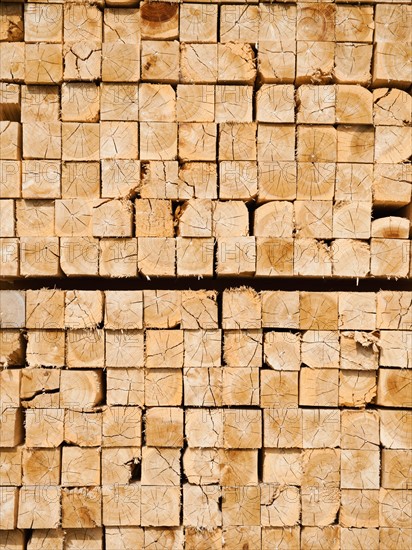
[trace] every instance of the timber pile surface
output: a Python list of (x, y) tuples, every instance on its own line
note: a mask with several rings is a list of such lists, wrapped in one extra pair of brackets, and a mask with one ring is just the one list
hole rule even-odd
[(218, 293), (211, 291), (71, 291), (49, 290), (1, 292), (2, 315), (0, 473), (2, 510), (0, 516), (0, 548), (11, 550), (78, 549), (88, 550), (277, 549), (408, 550), (412, 530), (410, 511), (410, 462), (412, 437), (411, 386), (412, 293), (389, 291), (373, 293), (260, 292), (245, 287)]
[[(412, 9), (407, 1), (313, 2), (203, 1), (77, 0), (0, 1), (0, 286), (0, 340), (0, 550), (410, 550), (412, 535), (412, 293), (403, 291), (411, 274), (411, 50)], [(358, 278), (365, 292), (355, 291)]]
[(88, 276), (115, 277), (309, 276), (358, 278), (375, 277), (407, 277), (410, 272), (411, 126), (411, 8), (406, 2), (359, 5), (344, 3), (177, 3), (141, 2), (139, 6), (127, 0), (107, 2), (107, 7), (79, 2), (1, 3), (0, 140), (1, 276), (6, 277)]

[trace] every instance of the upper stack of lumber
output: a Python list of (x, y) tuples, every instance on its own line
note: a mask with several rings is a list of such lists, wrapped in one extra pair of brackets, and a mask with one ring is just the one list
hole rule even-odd
[(85, 2), (55, 2), (1, 3), (0, 10), (0, 232), (1, 277), (61, 276), (146, 277), (167, 276), (233, 276), (407, 277), (411, 271), (410, 230), (411, 176), (411, 6), (406, 2), (388, 3), (195, 3), (130, 2), (123, 0), (93, 5)]
[(0, 292), (0, 500), (0, 549), (6, 550), (276, 550), (409, 550), (412, 532), (410, 470), (412, 442), (412, 292), (260, 292), (244, 287), (219, 293), (212, 291), (93, 291), (49, 289)]

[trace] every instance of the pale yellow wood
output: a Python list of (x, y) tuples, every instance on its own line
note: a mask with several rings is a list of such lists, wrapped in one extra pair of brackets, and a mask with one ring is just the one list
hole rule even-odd
[(409, 543), (410, 530), (408, 529), (394, 527), (390, 528), (381, 528), (379, 531), (379, 536), (380, 544), (386, 546), (390, 550), (395, 550), (403, 545), (407, 547)]
[(139, 484), (132, 484), (118, 485), (104, 485), (102, 488), (102, 523), (106, 526), (113, 526), (117, 527), (125, 525), (130, 526), (135, 526), (140, 525), (141, 495), (141, 489)]
[(306, 331), (301, 338), (301, 361), (307, 366), (311, 368), (339, 368), (339, 333), (336, 331), (320, 331)]
[(293, 206), (291, 202), (283, 201), (272, 201), (256, 208), (254, 215), (253, 235), (260, 237), (292, 237), (294, 226)]
[(357, 449), (353, 450), (341, 450), (341, 487), (344, 489), (378, 489), (380, 484), (379, 480), (380, 472), (380, 455), (379, 450), (368, 450)]
[(336, 43), (335, 54), (334, 78), (337, 83), (342, 84), (353, 84), (368, 85), (372, 79), (371, 68), (373, 49), (372, 45), (368, 44), (356, 44), (349, 42)]
[(68, 276), (83, 276), (98, 275), (99, 244), (98, 240), (91, 237), (60, 237), (60, 266), (62, 271)]
[(221, 17), (220, 22), (220, 40), (223, 42), (245, 42), (254, 43), (258, 42), (259, 32), (260, 11), (258, 6), (248, 5), (246, 6), (236, 5), (226, 5), (221, 7), (220, 12)]
[(2, 464), (2, 469), (0, 473), (1, 486), (16, 486), (21, 485), (22, 481), (22, 447), (17, 447), (9, 449), (3, 448), (0, 451), (0, 457)]
[(257, 157), (259, 161), (269, 162), (284, 161), (289, 161), (291, 162), (295, 160), (295, 127), (291, 125), (280, 125), (259, 124), (258, 128), (257, 145)]
[(189, 198), (193, 196), (193, 188), (187, 196), (184, 192), (180, 196), (179, 166), (177, 161), (170, 161), (152, 160), (141, 164), (141, 169), (140, 173), (141, 179), (140, 197), (144, 199), (156, 198), (161, 199), (168, 199)]
[(181, 447), (183, 443), (183, 409), (175, 407), (154, 407), (146, 410), (146, 444), (151, 447)]
[[(331, 126), (313, 125), (300, 125), (297, 134), (298, 139), (297, 160), (305, 162), (335, 162), (337, 159), (337, 133), (335, 128)], [(292, 159), (281, 159), (284, 160), (294, 160)]]
[[(258, 74), (263, 83), (293, 83), (295, 79), (296, 53), (296, 43), (294, 39), (287, 38), (279, 37), (276, 41), (272, 41), (271, 37), (265, 41), (259, 42), (258, 59)], [(278, 9), (279, 5), (270, 5), (269, 8)], [(288, 16), (286, 25), (291, 23)]]
[(19, 496), (19, 510), (17, 523), (17, 527), (24, 529), (54, 529), (60, 525), (61, 514), (60, 497), (61, 487), (56, 487), (44, 485), (35, 485), (34, 487), (29, 485), (21, 488)]
[(259, 405), (259, 373), (258, 368), (250, 367), (227, 367), (222, 370), (222, 388), (223, 386), (222, 401), (223, 405), (235, 406), (244, 405)]
[(56, 4), (35, 4), (32, 6), (25, 6), (24, 15), (24, 39), (26, 43), (35, 43), (39, 42), (56, 43), (62, 42), (63, 12), (63, 6)]
[[(107, 550), (127, 550), (128, 548), (139, 547), (144, 547), (144, 535), (146, 536), (147, 530), (144, 532), (142, 528), (138, 527), (107, 527), (105, 530), (105, 542)], [(155, 534), (154, 541), (158, 541), (158, 533), (156, 530)], [(171, 531), (168, 530), (164, 532), (167, 534)]]
[(22, 197), (29, 199), (58, 199), (61, 195), (61, 168), (60, 161), (56, 160), (39, 160), (22, 160)]
[(341, 425), (340, 414), (337, 409), (328, 408), (310, 408), (302, 410), (303, 440), (303, 448), (332, 448), (340, 446), (341, 436)]
[(256, 237), (256, 276), (285, 276), (293, 274), (293, 265), (294, 243), (292, 238), (284, 238)]
[(69, 370), (61, 372), (60, 391), (60, 406), (65, 408), (84, 409), (90, 409), (100, 404), (103, 398), (102, 375), (102, 371), (89, 371), (83, 370), (81, 371)]
[(65, 362), (65, 336), (63, 331), (47, 330), (48, 331), (38, 330), (29, 331), (28, 338), (28, 343), (26, 351), (26, 359), (28, 366), (44, 366), (63, 367)]
[[(410, 84), (410, 45), (409, 38), (398, 42), (382, 42), (378, 41), (374, 52), (373, 75), (372, 81), (375, 88), (390, 85), (399, 88), (407, 88)], [(402, 32), (407, 32), (406, 29)]]
[(389, 489), (405, 489), (405, 480), (408, 476), (408, 472), (410, 467), (410, 451), (390, 449), (382, 449), (382, 456), (381, 466), (382, 470), (382, 487)]
[(360, 86), (342, 85), (336, 85), (336, 122), (346, 124), (373, 124), (373, 97), (372, 92)]
[(358, 240), (346, 239), (336, 239), (332, 246), (332, 258), (333, 274), (338, 276), (347, 277), (363, 277), (367, 276), (370, 270), (370, 248), (369, 244)]
[(103, 550), (103, 537), (101, 528), (92, 528), (90, 529), (66, 529), (65, 531), (64, 540), (66, 545), (72, 545), (75, 547), (79, 545), (84, 548), (81, 550)]
[(82, 488), (66, 489), (62, 489), (62, 528), (92, 528), (101, 525), (101, 487), (90, 487), (92, 488), (80, 487)]
[(390, 409), (383, 409), (379, 412), (380, 418), (380, 436), (383, 447), (393, 449), (410, 449), (411, 419), (412, 414), (410, 411)]
[(36, 368), (28, 368), (23, 370), (20, 392), (20, 396), (23, 406), (28, 408), (49, 407), (59, 407), (59, 394), (60, 376), (59, 371)]
[(256, 76), (256, 71), (255, 56), (252, 47), (248, 44), (242, 43), (238, 44), (232, 42), (218, 43), (217, 60), (218, 58), (217, 75), (218, 82), (233, 83), (253, 84)]
[(215, 90), (213, 86), (209, 85), (201, 85), (179, 84), (177, 87), (177, 94), (176, 111), (177, 121), (182, 122), (215, 122)]
[(17, 218), (16, 231), (18, 236), (28, 236), (33, 235), (46, 237), (54, 234), (54, 205), (52, 201), (37, 201), (23, 200), (21, 201), (16, 201), (16, 220)]
[(22, 462), (23, 480), (23, 485), (37, 485), (41, 484), (52, 485), (59, 485), (60, 481), (61, 464), (60, 449), (23, 449), (23, 458)]
[(199, 529), (204, 528), (211, 528), (219, 526), (222, 524), (221, 512), (219, 508), (220, 489), (218, 486), (198, 487), (186, 483), (183, 487), (183, 525)]
[(100, 93), (99, 87), (92, 83), (63, 83), (61, 90), (62, 98), (62, 120), (66, 122), (99, 122)]
[(343, 202), (335, 203), (333, 210), (333, 238), (365, 239), (364, 240), (371, 238), (371, 211), (372, 205), (368, 202)]
[[(119, 41), (132, 44), (138, 42), (140, 38), (140, 29), (139, 10), (135, 8), (131, 9), (127, 8), (127, 4), (133, 5), (135, 3), (127, 1), (122, 5), (122, 9), (118, 9), (117, 5), (120, 2), (114, 2), (117, 7), (104, 9), (103, 36), (103, 40), (106, 42), (114, 42)], [(107, 5), (112, 5), (109, 1)]]
[(59, 239), (56, 237), (28, 237), (24, 236), (20, 238), (20, 275), (27, 276), (57, 276), (60, 274), (59, 261)]
[(179, 158), (184, 162), (197, 160), (202, 161), (215, 161), (216, 157), (216, 148), (217, 128), (214, 123), (195, 123), (179, 123), (179, 129), (178, 144)]
[(207, 199), (191, 199), (191, 200), (184, 202), (183, 205), (176, 210), (175, 214), (177, 226), (177, 234), (183, 237), (212, 237), (212, 202)]
[(14, 330), (9, 330), (6, 332), (2, 332), (2, 337), (0, 353), (0, 365), (5, 367), (9, 366), (18, 365), (22, 365), (24, 362), (23, 339), (19, 329)]
[(296, 486), (288, 485), (277, 486), (273, 484), (261, 485), (261, 510), (260, 519), (261, 525), (265, 527), (269, 526), (278, 527), (291, 527), (298, 524), (300, 516), (301, 508), (300, 499), (297, 498), (300, 492)]
[(2, 42), (0, 45), (0, 53), (2, 61), (0, 72), (0, 76), (2, 80), (11, 81), (24, 81), (26, 72), (25, 59), (25, 42)]
[(253, 91), (253, 86), (217, 85), (215, 88), (215, 114), (214, 119), (216, 123), (229, 122), (253, 122), (252, 110), (253, 100), (252, 101)]
[(406, 218), (394, 216), (383, 218), (379, 218), (372, 221), (371, 230), (371, 236), (374, 237), (385, 238), (408, 239), (410, 232), (410, 221)]
[(0, 183), (0, 198), (17, 198), (21, 196), (21, 165), (20, 161), (6, 160), (0, 159), (0, 172), (1, 176)]
[[(266, 527), (262, 528), (261, 536), (262, 540), (262, 550), (269, 550), (277, 545), (280, 550), (288, 550), (288, 548), (298, 547), (300, 543), (300, 528), (296, 526), (294, 527), (289, 527), (285, 528), (279, 527)], [(304, 535), (304, 529), (302, 533)]]
[(177, 155), (177, 138), (178, 128), (176, 123), (166, 122), (139, 122), (140, 140), (140, 156), (141, 160), (175, 160)]
[(336, 87), (333, 85), (320, 85), (304, 84), (297, 89), (297, 102), (298, 110), (297, 119), (298, 123), (309, 124), (334, 124), (336, 120), (336, 115), (335, 111), (336, 103)]
[(256, 163), (244, 161), (221, 161), (219, 166), (220, 174), (220, 180), (219, 195), (220, 199), (235, 199), (250, 200), (256, 196), (258, 189), (258, 185), (257, 168)]
[(1, 120), (0, 123), (0, 158), (10, 160), (20, 160), (22, 151), (21, 140), (21, 123), (5, 120)]
[(223, 123), (219, 125), (219, 159), (223, 161), (231, 161), (235, 160), (244, 161), (252, 161), (256, 160), (256, 134), (257, 128), (255, 123)]
[(263, 410), (263, 443), (265, 448), (298, 448), (302, 447), (302, 409), (287, 408), (279, 409), (270, 408)]
[(17, 525), (19, 491), (17, 487), (9, 488), (11, 487), (0, 487), (0, 493), (2, 501), (2, 513), (0, 525), (2, 530), (9, 530), (11, 531), (15, 529)]
[(412, 181), (412, 173), (410, 167), (405, 164), (376, 164), (374, 170), (373, 193), (374, 205), (377, 206), (399, 208), (410, 203), (411, 199)]
[(357, 411), (351, 410), (342, 411), (341, 418), (341, 449), (353, 449), (376, 450), (379, 446), (380, 441), (379, 426), (379, 413), (376, 411), (361, 410)]
[[(96, 5), (85, 5), (74, 3), (64, 3), (64, 42), (74, 42), (83, 40), (101, 42), (102, 40), (102, 23), (103, 15)], [(106, 10), (105, 18), (109, 16), (107, 12), (112, 10)]]
[(131, 482), (136, 469), (141, 465), (141, 449), (136, 447), (120, 447), (116, 448), (102, 448), (102, 485), (121, 484), (126, 484)]
[(175, 253), (176, 243), (174, 238), (170, 237), (139, 237), (138, 242), (138, 271), (148, 278), (152, 277), (175, 276)]
[(135, 82), (139, 80), (140, 76), (140, 53), (139, 44), (133, 43), (131, 44), (119, 42), (103, 42), (101, 51), (102, 55), (102, 62), (101, 77), (104, 82)]
[(142, 416), (142, 410), (138, 407), (130, 406), (128, 407), (107, 407), (103, 409), (102, 424), (102, 443), (104, 447), (122, 447), (126, 446), (137, 447), (141, 446)]
[(373, 95), (374, 103), (373, 107), (374, 123), (376, 125), (386, 125), (403, 126), (411, 122), (412, 102), (412, 98), (407, 92), (394, 88), (380, 88), (373, 91)]
[[(326, 84), (332, 81), (332, 76), (334, 68), (335, 54), (335, 43), (330, 41), (318, 41), (298, 40), (296, 43), (296, 83), (301, 84), (311, 83), (316, 84)], [(320, 32), (316, 28), (316, 23), (313, 29), (315, 33)]]
[(405, 323), (405, 328), (410, 329), (412, 325), (412, 293), (405, 291), (380, 291), (377, 295), (377, 328), (386, 329), (398, 329)]
[(157, 82), (162, 83), (178, 83), (180, 72), (180, 59), (179, 42), (176, 40), (171, 41), (161, 40), (143, 40), (141, 43), (141, 76), (143, 81)]
[(340, 201), (372, 201), (372, 187), (376, 185), (376, 166), (374, 174), (374, 166), (369, 164), (337, 163), (336, 168), (335, 193), (335, 200)]
[(335, 36), (337, 41), (372, 42), (374, 26), (374, 14), (372, 6), (339, 5), (336, 6), (336, 17)]
[(63, 162), (62, 167), (62, 198), (91, 198), (100, 196), (100, 167), (99, 162)]
[(214, 201), (212, 204), (212, 232), (213, 236), (218, 237), (224, 236), (228, 234), (235, 236), (247, 236), (249, 232), (249, 215), (247, 207), (243, 201)]
[(298, 174), (297, 197), (299, 199), (312, 199), (328, 200), (334, 198), (335, 185), (336, 181), (336, 167), (335, 163), (316, 163), (302, 162), (298, 164)]
[(210, 237), (200, 238), (177, 237), (177, 276), (185, 276), (212, 277), (214, 264), (214, 238)]
[[(181, 81), (185, 83), (208, 84), (215, 84), (218, 78), (218, 44), (213, 44), (181, 43)], [(201, 9), (207, 8), (210, 6), (202, 6)], [(196, 32), (196, 28), (192, 31)]]
[(300, 385), (305, 388), (305, 392), (300, 396), (299, 405), (317, 406), (321, 405), (335, 407), (338, 405), (339, 373), (338, 369), (317, 369), (303, 368), (300, 373)]
[(217, 240), (217, 266), (216, 270), (218, 275), (223, 276), (235, 275), (254, 276), (256, 269), (256, 239), (253, 235), (248, 237), (222, 237)]
[(217, 42), (218, 5), (194, 3), (195, 4), (185, 4), (180, 6), (180, 16), (179, 37), (182, 42), (213, 42)]
[(102, 437), (102, 412), (88, 412), (78, 411), (71, 409), (66, 409), (64, 416), (64, 441), (72, 445), (78, 445), (81, 447), (92, 447), (101, 445)]
[(190, 367), (184, 369), (184, 404), (187, 406), (201, 406), (205, 407), (212, 406), (222, 406), (222, 369), (218, 368)]
[(184, 331), (184, 367), (200, 367), (204, 368), (221, 366), (222, 331), (219, 329), (211, 329), (207, 330), (199, 329), (200, 330)]
[(185, 542), (187, 547), (200, 550), (222, 550), (222, 540), (221, 542), (222, 534), (220, 528), (216, 528), (209, 531), (196, 529), (189, 527), (185, 529)]
[(340, 525), (344, 527), (354, 527), (358, 528), (379, 527), (379, 490), (346, 489), (342, 489), (341, 494)]
[(388, 277), (406, 277), (409, 272), (410, 254), (411, 256), (410, 243), (407, 239), (371, 238), (371, 274), (375, 276)]
[(302, 545), (311, 550), (315, 550), (317, 545), (321, 544), (327, 546), (325, 547), (331, 550), (339, 550), (339, 527), (335, 525), (331, 525), (323, 527), (316, 527), (306, 526), (302, 528), (301, 537)]
[(63, 48), (64, 68), (64, 80), (80, 80), (91, 81), (95, 79), (101, 78), (102, 74), (101, 68), (102, 62), (102, 45), (100, 41), (94, 40), (80, 40), (76, 41), (66, 41)]
[(406, 161), (409, 157), (409, 153), (412, 146), (412, 136), (410, 127), (392, 126), (377, 126), (375, 132), (374, 157), (376, 163), (398, 163)]
[(378, 375), (378, 383), (377, 404), (387, 407), (401, 407), (399, 408), (409, 407), (411, 403), (410, 391), (412, 382), (412, 372), (408, 370), (396, 369), (388, 369), (380, 368)]
[(294, 204), (296, 234), (301, 238), (320, 238), (327, 239), (332, 237), (332, 221), (333, 215), (332, 210), (333, 206), (332, 201), (297, 200)]
[(180, 291), (150, 290), (146, 290), (143, 292), (144, 314), (144, 326), (150, 328), (172, 328), (181, 323), (181, 295)]
[[(63, 77), (63, 53), (61, 44), (33, 43), (35, 44), (26, 44), (25, 49), (25, 84), (60, 84)], [(47, 25), (47, 32), (49, 32), (49, 22)]]
[(63, 434), (64, 422), (64, 408), (45, 408), (43, 409), (30, 409), (26, 411), (25, 420), (26, 434), (25, 441), (26, 447), (34, 447), (53, 448), (57, 447), (62, 443), (64, 438)]
[(374, 550), (379, 550), (379, 538), (380, 530), (373, 528), (340, 528), (340, 534), (341, 544), (342, 544), (355, 550), (361, 550), (366, 547), (370, 548)]

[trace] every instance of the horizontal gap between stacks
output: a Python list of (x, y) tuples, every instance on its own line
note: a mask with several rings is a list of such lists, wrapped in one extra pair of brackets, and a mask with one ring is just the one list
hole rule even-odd
[(113, 279), (97, 277), (76, 277), (64, 278), (55, 277), (51, 278), (27, 278), (4, 280), (0, 280), (0, 289), (33, 290), (44, 288), (58, 288), (64, 290), (116, 290), (120, 291), (139, 290), (213, 290), (221, 292), (229, 288), (246, 286), (258, 291), (267, 291), (284, 290), (288, 291), (333, 292), (343, 291), (350, 292), (377, 292), (381, 290), (406, 291), (412, 290), (412, 284), (410, 279), (347, 279), (297, 278), (280, 277), (275, 279), (266, 277), (259, 278), (241, 277), (209, 278), (200, 279), (193, 277), (178, 278), (174, 277), (146, 279), (140, 278), (119, 278)]

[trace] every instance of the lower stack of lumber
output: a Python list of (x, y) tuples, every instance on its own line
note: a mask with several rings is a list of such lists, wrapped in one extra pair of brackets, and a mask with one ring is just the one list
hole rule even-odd
[(412, 293), (391, 291), (349, 293), (264, 291), (260, 293), (245, 287), (220, 293), (212, 291), (109, 291), (13, 290), (0, 292), (1, 353), (0, 358), (0, 548), (4, 550), (138, 550), (259, 550), (318, 550), (408, 550), (411, 538), (412, 358)]

